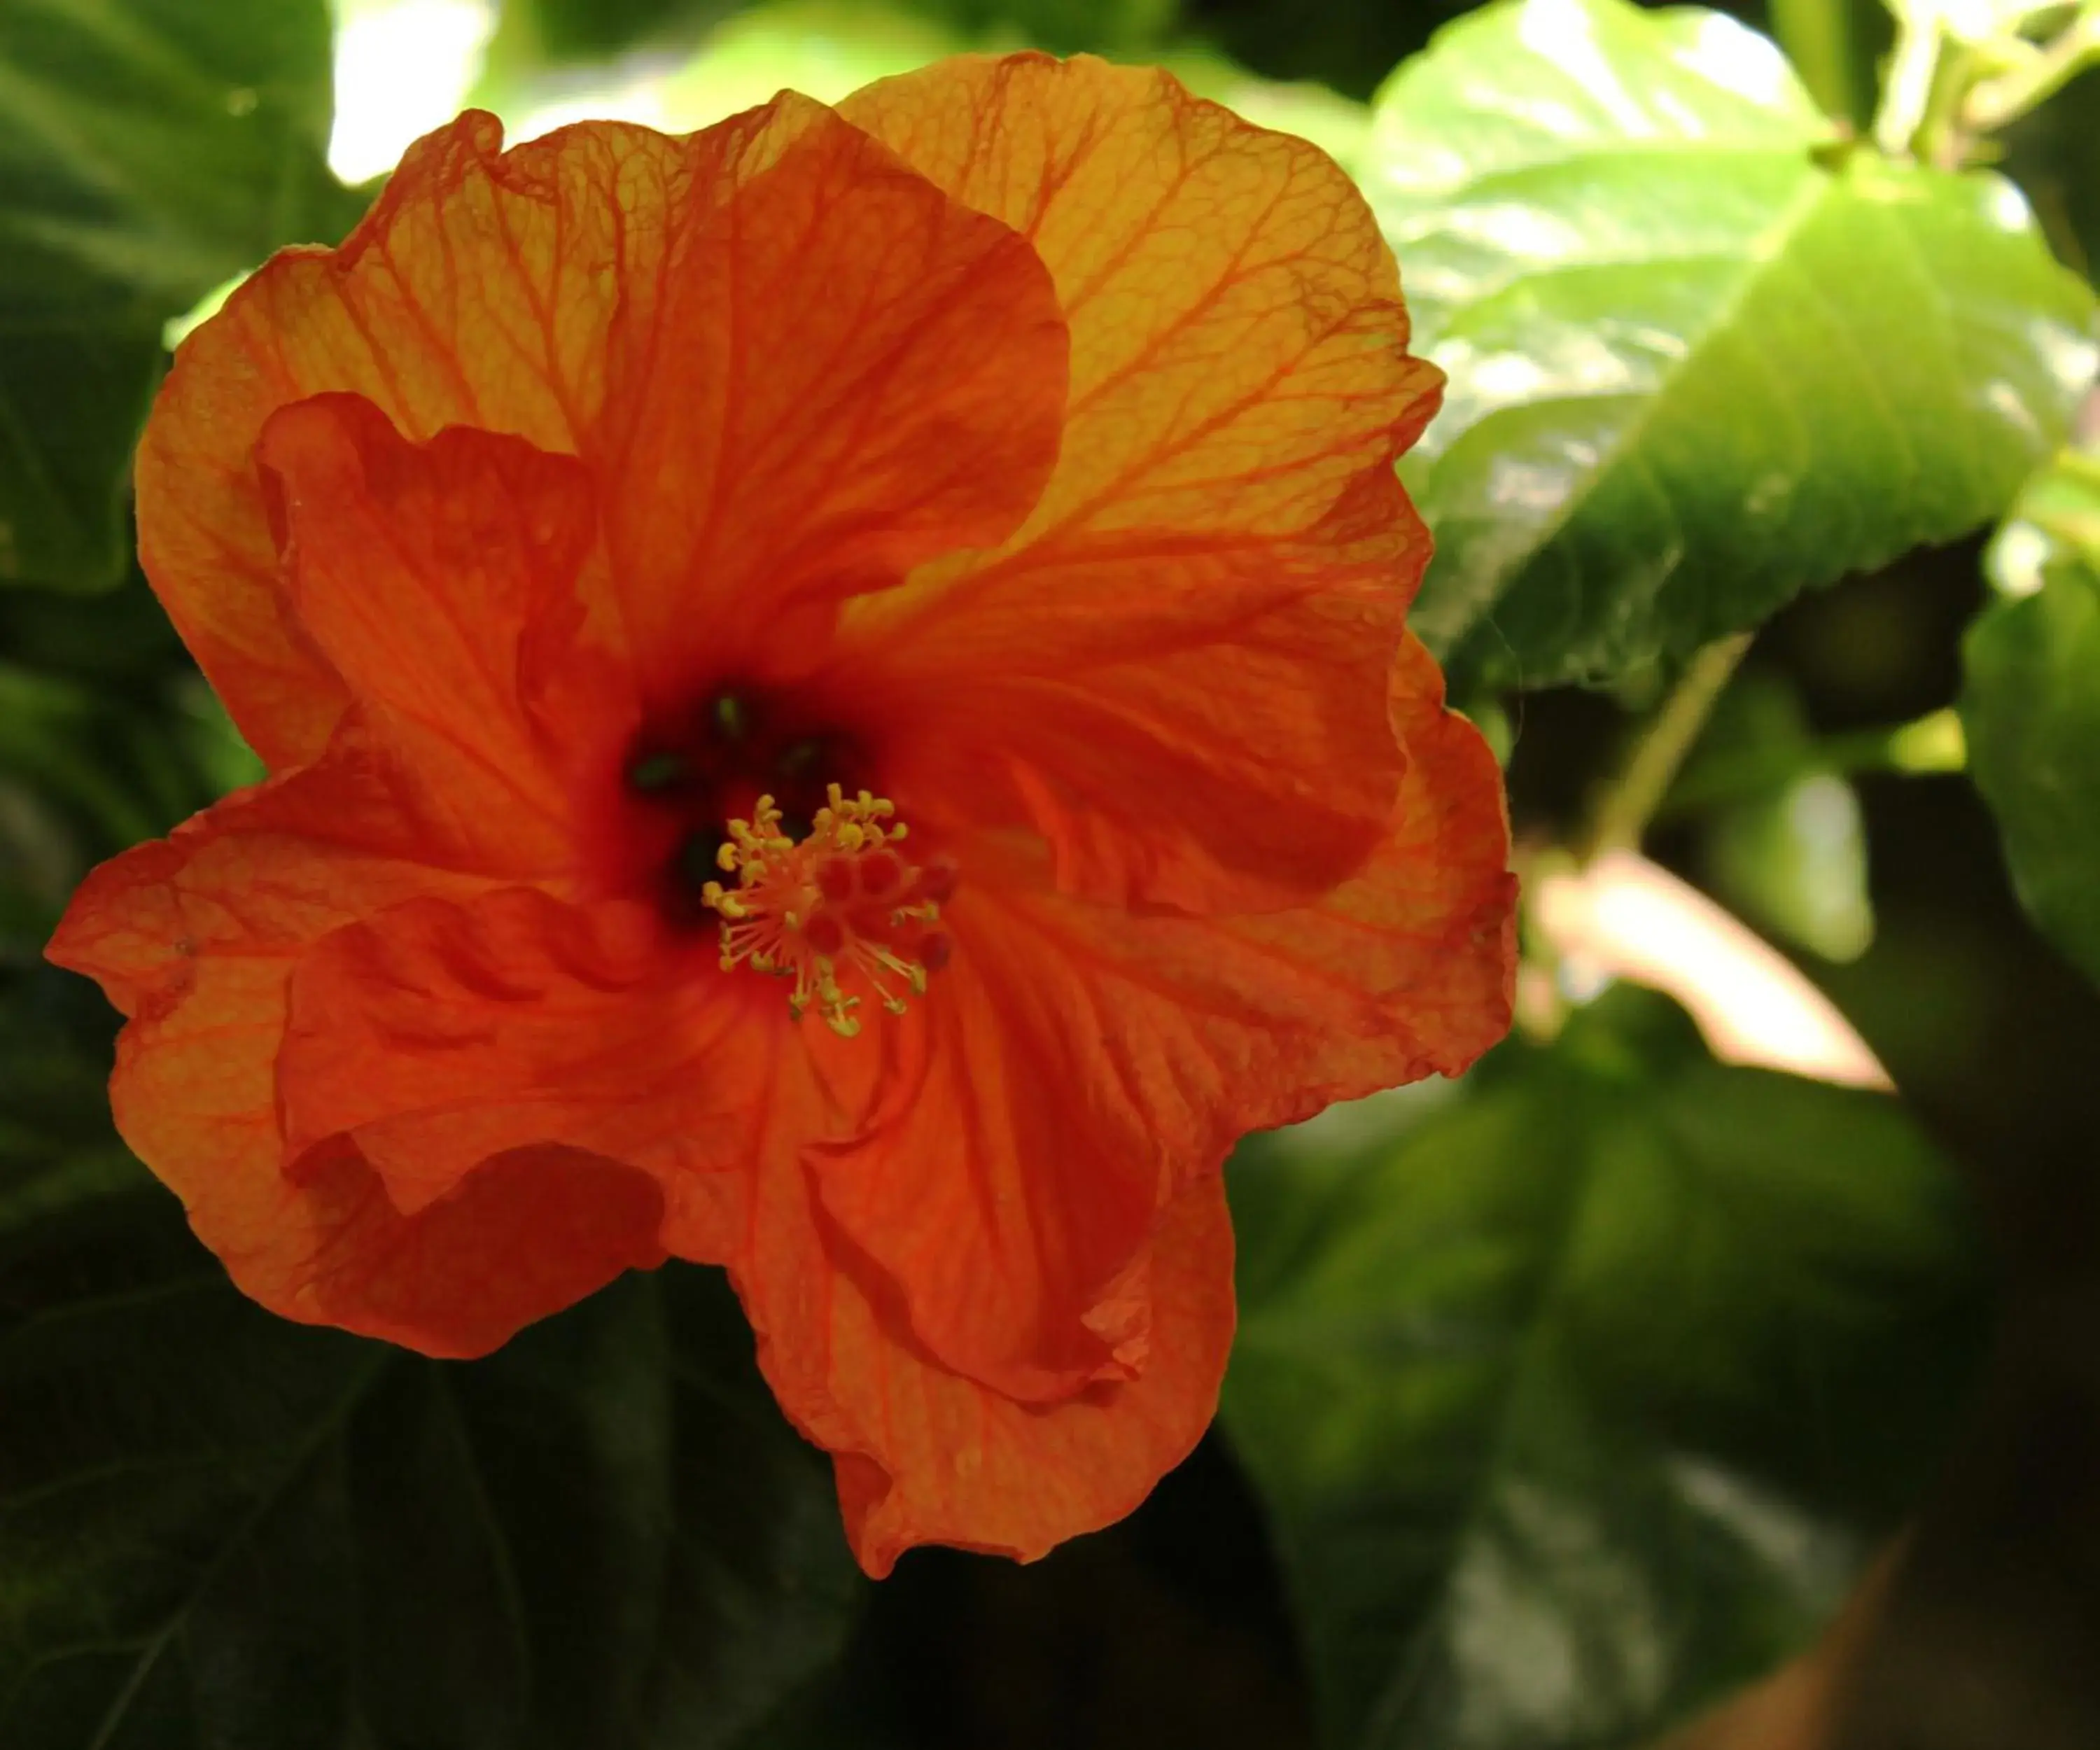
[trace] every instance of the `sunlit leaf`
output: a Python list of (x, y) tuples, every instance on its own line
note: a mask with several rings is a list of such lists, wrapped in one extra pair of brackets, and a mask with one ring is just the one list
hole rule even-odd
[(1961, 705), (1973, 775), (1997, 815), (2013, 878), (2023, 903), (2058, 946), (2097, 981), (2100, 981), (2100, 458), (2072, 451), (2033, 481), (1992, 553), (2000, 583), (2018, 591), (1988, 607), (1970, 632), (1965, 647), (1966, 682)]
[[(837, 1650), (858, 1591), (823, 1464), (781, 1422), (752, 1364), (749, 1338), (719, 1276), (687, 1266), (624, 1281), (478, 1363), (443, 1364), (267, 1315), (235, 1293), (143, 1173), (76, 1165), (37, 1180), (0, 1164), (0, 1741), (13, 1750), (251, 1744), (280, 1750), (377, 1744), (555, 1750), (735, 1746)], [(44, 1201), (38, 1220), (10, 1222), (28, 1186)]]
[(1770, 42), (1718, 14), (1683, 7), (1652, 12), (1616, 0), (1503, 0), (1451, 26), (1381, 91), (1361, 179), (1398, 253), (1422, 342), (1452, 377), (1445, 409), (1414, 459), (1412, 478), (1440, 542), (1414, 624), (1465, 671), (1504, 685), (1599, 680), (1762, 619), (1798, 591), (1964, 531), (2001, 513), (2026, 473), (2058, 442), (2093, 364), (2092, 293), (2053, 261), (2017, 191), (1988, 172), (1956, 176), (1842, 148)]
[(307, 237), (333, 241), (352, 214), (324, 166), (330, 101), (329, 18), (325, 0), (13, 0), (0, 10), (0, 580), (100, 588), (122, 574), (121, 478), (160, 361), (161, 326), (214, 285), (257, 263), (280, 243)]
[(1965, 1390), (1980, 1326), (1965, 1210), (1948, 1170), (1890, 1098), (1712, 1063), (1675, 1009), (1643, 993), (1621, 990), (1579, 1016), (1553, 1048), (1507, 1047), (1462, 1093), (1385, 1144), (1310, 1162), (1272, 1145), (1234, 1167), (1235, 1224), (1249, 1236), (1242, 1324), (1224, 1395), (1226, 1427), (1266, 1499), (1304, 1633), (1330, 1746), (1353, 1750), (1546, 1750), (1638, 1742), (1768, 1670), (1809, 1642), (1845, 1591), (1863, 1554), (1910, 1505)]

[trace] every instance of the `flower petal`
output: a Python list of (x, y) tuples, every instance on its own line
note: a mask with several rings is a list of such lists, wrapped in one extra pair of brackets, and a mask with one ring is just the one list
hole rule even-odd
[(332, 932), (296, 967), (277, 1077), (287, 1151), (294, 1158), (345, 1135), (379, 1175), (395, 1207), (413, 1214), (451, 1193), (489, 1159), (519, 1149), (557, 1144), (642, 1167), (663, 1187), (665, 1248), (684, 1257), (719, 1262), (743, 1228), (754, 1064), (761, 1060), (766, 1027), (790, 1025), (773, 993), (725, 979), (706, 952), (668, 941), (659, 919), (639, 905), (567, 906), (533, 888), (508, 887), (461, 903), (433, 898), (411, 901)]
[(1216, 1166), (1244, 1132), (1305, 1117), (1329, 1103), (1465, 1067), (1505, 1031), (1510, 1017), (1514, 888), (1496, 767), (1476, 730), (1441, 707), (1440, 677), (1411, 637), (1392, 678), (1392, 726), (1410, 761), (1386, 835), (1361, 873), (1311, 906), (1281, 912), (1206, 919), (1128, 912), (1059, 894), (1040, 866), (982, 843), (965, 854), (971, 875), (946, 912), (955, 954), (908, 1016), (885, 1029), (892, 1056), (885, 1103), (859, 1136), (807, 1151), (820, 1205), (840, 1235), (882, 1277), (913, 1338), (939, 1364), (1015, 1400), (1044, 1403), (1140, 1366), (1150, 1348), (1145, 1243), (1158, 1206)]
[(1409, 764), (1383, 836), (1360, 872), (1313, 904), (1290, 910), (1208, 919), (1128, 915), (1017, 885), (1003, 896), (1015, 932), (1034, 932), (1038, 964), (1065, 968), (1064, 989), (1041, 999), (1061, 1005), (1114, 1073), (1096, 1078), (1183, 1158), (1202, 1159), (1202, 1121), (1238, 1135), (1307, 1117), (1328, 1104), (1436, 1074), (1458, 1074), (1507, 1030), (1513, 993), (1515, 879), (1508, 871), (1509, 837), (1497, 766), (1475, 727), (1442, 707), (1442, 681), (1426, 650), (1410, 635), (1392, 675), (1392, 721)]
[(1065, 399), (1067, 337), (1048, 275), (1029, 245), (1004, 224), (955, 202), (859, 130), (798, 99), (770, 133), (714, 130), (714, 158), (661, 255), (662, 290), (647, 331), (620, 337), (601, 453), (619, 488), (611, 497), (612, 570), (638, 658), (668, 698), (746, 663), (780, 660), (784, 617), (896, 580), (937, 554), (997, 543), (1026, 517), (1056, 461)]
[(906, 1548), (934, 1541), (1033, 1560), (1065, 1539), (1114, 1522), (1132, 1510), (1194, 1445), (1212, 1416), (1233, 1326), (1231, 1234), (1219, 1175), (1199, 1177), (1163, 1210), (1150, 1236), (1153, 1345), (1144, 1370), (1128, 1381), (1101, 1382), (1052, 1405), (1025, 1405), (938, 1365), (905, 1332), (887, 1286), (828, 1237), (794, 1148), (774, 1146), (764, 1157), (750, 1245), (730, 1271), (758, 1336), (759, 1361), (785, 1411), (807, 1436), (832, 1452), (849, 1537), (864, 1569), (881, 1578)]
[(364, 913), (422, 894), (473, 892), (479, 879), (421, 866), (382, 841), (367, 847), (318, 835), (325, 826), (371, 825), (383, 815), (384, 797), (358, 788), (368, 769), (310, 770), (226, 801), (162, 841), (142, 846), (100, 867), (84, 883), (48, 951), (54, 961), (96, 977), (131, 1019), (120, 1040), (111, 1099), (120, 1130), (135, 1152), (183, 1200), (194, 1228), (246, 1294), (287, 1317), (358, 1330), (443, 1355), (480, 1353), (629, 1267), (661, 1261), (662, 1196), (648, 1176), (576, 1150), (527, 1149), (492, 1161), (412, 1219), (395, 1210), (371, 1168), (348, 1146), (317, 1151), (290, 1176), (276, 1093), (292, 968), (315, 941)]
[[(1405, 506), (1397, 480), (1388, 473), (1354, 493), (1335, 514), (1374, 530), (1360, 551), (1326, 529), (1244, 549), (1171, 552), (1157, 542), (1129, 557), (1070, 557), (1035, 580), (1055, 584), (1045, 593), (1001, 592), (966, 615), (880, 632), (849, 627), (841, 663), (885, 691), (885, 780), (918, 818), (952, 831), (999, 822), (1031, 827), (1050, 843), (1060, 889), (1097, 902), (1205, 914), (1286, 908), (1312, 897), (1361, 865), (1382, 831), (1401, 770), (1385, 712), (1385, 690), (1405, 606), (1378, 522), (1364, 508), (1379, 498)], [(980, 652), (955, 641), (994, 626), (993, 647)]]
[(1095, 1380), (1126, 1378), (1144, 1364), (1149, 1340), (1145, 1246), (1167, 1186), (1198, 1164), (1179, 1151), (1201, 1150), (1215, 1169), (1232, 1139), (1219, 1126), (1191, 1126), (1186, 1111), (1156, 1114), (1180, 1128), (1162, 1135), (1113, 1095), (1120, 1069), (1084, 1031), (1086, 999), (1055, 954), (977, 895), (964, 893), (945, 915), (959, 952), (906, 1019), (882, 1029), (889, 1058), (880, 1103), (852, 1137), (809, 1146), (805, 1157), (821, 1207), (844, 1238), (882, 1273), (915, 1337), (935, 1361), (1011, 1399), (1040, 1404), (1069, 1397)]
[(950, 546), (998, 540), (1024, 515), (1055, 456), (1065, 338), (1046, 276), (1027, 246), (996, 221), (964, 212), (822, 106), (787, 95), (686, 139), (615, 123), (581, 123), (504, 152), (495, 118), (473, 112), (412, 147), (373, 209), (338, 250), (288, 250), (255, 275), (181, 348), (143, 441), (138, 470), (142, 561), (179, 628), (245, 733), (272, 765), (315, 756), (344, 704), (342, 684), (286, 624), (252, 451), (276, 408), (329, 390), (363, 395), (414, 442), (457, 424), (517, 435), (548, 452), (577, 454), (623, 496), (614, 547), (641, 570), (621, 580), (635, 645), (655, 661), (662, 637), (690, 655), (695, 619), (674, 614), (676, 588), (761, 576), (865, 588), (861, 566), (907, 564)]
[(345, 704), (342, 684), (288, 624), (254, 451), (268, 418), (279, 407), (330, 390), (363, 395), (414, 441), (457, 424), (516, 434), (547, 452), (578, 453), (603, 403), (610, 332), (620, 302), (623, 261), (649, 271), (682, 170), (685, 144), (645, 129), (608, 124), (567, 130), (504, 154), (496, 118), (472, 111), (412, 146), (373, 209), (338, 249), (287, 249), (269, 261), (180, 346), (143, 437), (137, 468), (141, 560), (171, 617), (246, 737), (272, 767), (315, 757)]
[(147, 842), (96, 867), (78, 888), (46, 953), (56, 963), (96, 979), (119, 1011), (133, 1018), (158, 1019), (182, 1004), (214, 956), (292, 956), (365, 912), (429, 893), (472, 893), (487, 884), (479, 875), (433, 866), (421, 860), (425, 835), (399, 806), (395, 774), (354, 733), (340, 734), (331, 760), (232, 796), (179, 826), (168, 840)]
[(576, 769), (613, 770), (638, 719), (638, 703), (617, 663), (585, 646), (576, 575), (593, 537), (591, 480), (581, 465), (510, 437), (452, 427), (424, 445), (409, 445), (369, 401), (332, 394), (283, 408), (266, 425), (256, 453), (284, 549), (289, 602), (299, 626), (350, 690), (368, 730), (390, 749), (444, 830), (482, 867), (521, 876), (562, 873), (575, 860), (577, 828), (571, 816)]
[(1391, 469), (1437, 405), (1440, 374), (1405, 352), (1408, 326), (1392, 257), (1355, 187), (1318, 149), (1192, 98), (1166, 73), (1021, 55), (951, 61), (868, 87), (840, 108), (964, 203), (1004, 218), (1031, 240), (1053, 275), (1072, 337), (1071, 389), (1060, 465), (1026, 523), (996, 553), (929, 568), (908, 591), (855, 604), (849, 631), (892, 663), (900, 689), (967, 670), (951, 741), (995, 734), (1024, 809), (1058, 844), (1061, 884), (1087, 897), (1151, 901), (1203, 912), (1300, 901), (1348, 873), (1378, 838), (1399, 776), (1384, 725), (1384, 675), (1429, 545)]

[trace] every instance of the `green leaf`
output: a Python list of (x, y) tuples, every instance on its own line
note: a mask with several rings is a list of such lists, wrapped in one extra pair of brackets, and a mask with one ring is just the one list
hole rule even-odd
[(1062, 53), (1088, 51), (1113, 56), (1129, 56), (1156, 49), (1173, 32), (1180, 9), (1180, 0), (908, 0), (913, 10), (971, 37), (992, 41), (1005, 38)]
[(29, 589), (0, 592), (0, 965), (36, 960), (71, 893), (90, 866), (144, 838), (163, 833), (232, 789), (258, 780), (262, 770), (198, 673), (143, 577), (134, 568), (120, 589), (95, 598)]
[(119, 683), (112, 677), (75, 677), (0, 661), (0, 963), (38, 954), (75, 887), (94, 864), (143, 840), (165, 833), (235, 787), (259, 780), (262, 769), (199, 675), (188, 667)]
[(44, 963), (13, 971), (0, 963), (0, 1257), (15, 1243), (11, 1237), (86, 1201), (141, 1186), (143, 1171), (112, 1134), (104, 1095), (112, 1019), (86, 982)]
[(609, 57), (637, 44), (664, 40), (710, 25), (739, 9), (743, 0), (506, 0), (491, 55), (499, 63), (527, 58), (539, 64)]
[(2006, 154), (2003, 168), (2027, 191), (2049, 231), (2058, 255), (2092, 280), (2100, 273), (2100, 132), (2089, 121), (2100, 100), (2100, 68), (2088, 68), (2039, 108), (2018, 118), (2000, 138)]
[(339, 236), (346, 222), (344, 197), (324, 166), (330, 105), (330, 29), (326, 0), (11, 0), (0, 12), (0, 582), (29, 580), (81, 588), (105, 588), (122, 575), (121, 496), (129, 453), (161, 361), (161, 327), (214, 286), (256, 265), (281, 242)]
[(125, 1182), (77, 1182), (33, 1223), (8, 1224), (11, 1187), (0, 1181), (0, 1740), (14, 1750), (252, 1744), (281, 1750), (417, 1744), (435, 1750), (630, 1750), (735, 1745), (835, 1654), (858, 1593), (823, 1463), (788, 1430), (755, 1373), (748, 1333), (719, 1276), (687, 1266), (624, 1281), (476, 1364), (433, 1364), (369, 1342), (280, 1321), (236, 1295), (135, 1165)]
[(765, 101), (784, 86), (827, 103), (837, 101), (866, 83), (922, 66), (964, 46), (922, 15), (866, 0), (786, 0), (730, 20), (710, 36), (703, 49), (664, 81), (660, 99), (668, 120), (678, 127), (698, 128)]
[(1965, 685), (1961, 705), (1973, 776), (1997, 816), (2012, 875), (2023, 902), (2057, 945), (2096, 982), (2100, 982), (2100, 457), (2071, 451), (2032, 483), (1991, 552), (1992, 567), (2008, 595), (1985, 610), (1965, 641)]
[(1703, 860), (1716, 895), (1778, 936), (1833, 962), (1854, 961), (1872, 945), (1873, 918), (1868, 884), (1867, 847), (1863, 813), (1854, 785), (1833, 772), (1811, 772), (1793, 781), (1779, 795), (1719, 810), (1707, 827)]
[(152, 318), (84, 320), (0, 313), (0, 584), (25, 580), (85, 588), (103, 587), (120, 579), (126, 561), (123, 510), (131, 450), (145, 416), (163, 356), (159, 321)]
[(1864, 821), (1856, 791), (1848, 779), (1825, 763), (1796, 690), (1777, 674), (1754, 669), (1739, 675), (1718, 701), (1674, 790), (1680, 796), (1720, 787), (1730, 769), (1776, 772), (1778, 778), (1762, 791), (1712, 805), (1701, 822), (1701, 862), (1707, 884), (1718, 898), (1762, 928), (1833, 962), (1855, 959), (1869, 946), (1873, 931)]
[(1445, 408), (1410, 461), (1409, 476), (1439, 540), (1414, 624), (1466, 673), (1498, 685), (1599, 681), (1762, 620), (1799, 590), (1963, 532), (2003, 511), (2021, 479), (2058, 440), (2093, 366), (2092, 293), (2052, 260), (2018, 192), (1992, 174), (1946, 174), (1840, 146), (1770, 42), (1718, 14), (1684, 7), (1652, 13), (1616, 0), (1504, 0), (1452, 25), (1381, 91), (1361, 179), (1398, 254), (1423, 348), (1450, 373)]
[(1552, 1049), (1509, 1046), (1441, 1108), (1414, 1109), (1401, 1136), (1356, 1156), (1307, 1161), (1273, 1144), (1234, 1166), (1235, 1226), (1258, 1236), (1241, 1279), (1244, 1313), (1223, 1403), (1227, 1427), (1267, 1502), (1305, 1633), (1328, 1746), (1360, 1750), (1533, 1750), (1634, 1743), (1773, 1665), (1811, 1639), (1872, 1543), (1906, 1514), (1964, 1390), (1982, 1331), (1965, 1210), (1948, 1172), (1891, 1100), (1711, 1062), (1679, 1012), (1648, 994), (1621, 990), (1577, 1016)]

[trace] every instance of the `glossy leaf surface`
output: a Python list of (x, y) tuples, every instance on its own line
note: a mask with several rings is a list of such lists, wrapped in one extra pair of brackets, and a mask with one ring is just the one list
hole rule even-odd
[(1890, 1099), (1712, 1063), (1677, 1010), (1628, 990), (1582, 1013), (1551, 1050), (1509, 1046), (1468, 1087), (1392, 1139), (1348, 1154), (1294, 1153), (1286, 1136), (1234, 1167), (1244, 1320), (1225, 1394), (1226, 1427), (1266, 1498), (1306, 1638), (1329, 1745), (1365, 1750), (1501, 1750), (1638, 1743), (1806, 1646), (1846, 1589), (1860, 1555), (1910, 1505), (1966, 1383), (1976, 1289), (1961, 1200), (1943, 1166)]
[(1992, 566), (2008, 596), (1988, 607), (1967, 635), (1962, 711), (1973, 776), (1998, 816), (2010, 871), (2023, 901), (2049, 937), (2096, 982), (2100, 982), (2100, 461), (2088, 452), (2069, 452), (2031, 484), (1992, 551)]
[(1452, 377), (1444, 411), (1410, 461), (1410, 478), (1440, 541), (1414, 624), (1464, 672), (1489, 683), (1529, 686), (1604, 679), (1762, 620), (1800, 590), (1965, 531), (2003, 510), (2022, 478), (2059, 439), (2093, 365), (2091, 293), (2053, 261), (2018, 192), (1995, 174), (1951, 175), (1842, 150), (1771, 42), (1718, 14), (1687, 7), (1652, 12), (1615, 0), (1503, 0), (1451, 26), (1383, 89), (1360, 174), (1401, 259), (1418, 338)]

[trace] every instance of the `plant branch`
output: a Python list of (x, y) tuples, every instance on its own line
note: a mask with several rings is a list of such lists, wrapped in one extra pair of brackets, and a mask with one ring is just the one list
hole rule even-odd
[(1702, 762), (1695, 778), (1674, 783), (1657, 811), (1657, 819), (1671, 819), (1736, 803), (1771, 797), (1802, 778), (1820, 773), (1850, 777), (1888, 774), (1912, 776), (1956, 773), (1965, 769), (1965, 745), (1958, 714), (1949, 706), (1907, 723), (1851, 731), (1793, 744), (1762, 744), (1729, 757)]
[(2056, 37), (2027, 55), (2002, 73), (1974, 83), (1966, 94), (1961, 108), (1961, 124), (1968, 131), (1983, 132), (2002, 127), (2040, 104), (2089, 65), (2100, 60), (2100, 5), (2087, 5)]
[(1944, 31), (1936, 7), (1895, 7), (1898, 36), (1887, 66), (1881, 101), (1873, 124), (1873, 138), (1882, 152), (1895, 158), (1911, 156), (1925, 125), (1941, 61)]
[(1587, 857), (1615, 849), (1636, 849), (1714, 707), (1752, 641), (1752, 633), (1742, 633), (1711, 642), (1695, 654), (1668, 698), (1641, 732), (1625, 769), (1604, 795), (1588, 836)]

